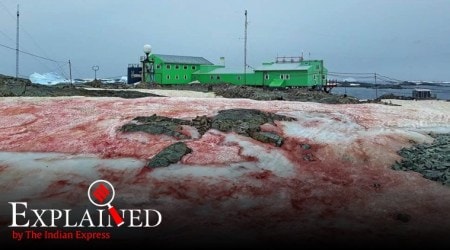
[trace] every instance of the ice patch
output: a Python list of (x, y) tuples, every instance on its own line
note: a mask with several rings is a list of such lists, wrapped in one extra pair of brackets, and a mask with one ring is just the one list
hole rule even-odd
[(33, 83), (45, 85), (54, 85), (60, 83), (69, 83), (70, 81), (64, 77), (54, 72), (52, 72), (41, 74), (34, 72), (36, 73), (31, 74), (29, 78), (29, 80)]
[[(46, 85), (54, 85), (60, 83), (70, 83), (70, 80), (64, 77), (59, 74), (54, 72), (50, 72), (41, 74), (36, 72), (32, 74), (31, 74), (29, 78), (29, 79), (32, 83)], [(103, 83), (127, 83), (127, 76), (121, 76), (120, 78), (116, 78), (112, 79), (113, 78), (97, 79), (99, 80)], [(79, 84), (90, 82), (95, 80), (91, 78), (86, 78), (84, 79), (73, 79), (73, 82)]]

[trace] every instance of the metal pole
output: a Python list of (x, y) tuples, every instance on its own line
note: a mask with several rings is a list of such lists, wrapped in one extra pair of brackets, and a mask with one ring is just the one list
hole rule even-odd
[(377, 79), (377, 73), (374, 73), (374, 79), (375, 85), (376, 95), (376, 99), (378, 99), (378, 94)]
[(247, 19), (247, 10), (245, 10), (245, 26), (244, 43), (244, 83), (246, 86), (247, 82), (246, 70), (247, 66), (247, 28), (248, 24)]
[(99, 66), (95, 65), (91, 67), (93, 68), (91, 69), (95, 72), (94, 76), (95, 76), (94, 80), (96, 81), (97, 80), (96, 73), (99, 69)]
[(145, 57), (142, 61), (141, 77), (141, 83), (145, 83)]
[[(143, 82), (147, 82), (146, 81), (145, 77), (146, 79), (147, 68), (151, 66), (147, 64), (150, 62), (149, 57), (149, 53), (145, 53), (145, 57), (143, 63)], [(151, 79), (151, 74), (152, 73), (148, 72), (150, 76), (150, 82), (152, 82)]]
[(152, 59), (148, 59), (149, 65), (149, 66), (150, 82), (153, 83), (155, 79), (154, 78), (155, 73), (154, 70), (154, 60)]
[(16, 79), (18, 79), (19, 75), (19, 5), (17, 5), (17, 16), (16, 33)]
[(70, 60), (68, 61), (69, 65), (69, 75), (70, 83), (72, 86), (72, 74), (71, 65), (71, 61)]

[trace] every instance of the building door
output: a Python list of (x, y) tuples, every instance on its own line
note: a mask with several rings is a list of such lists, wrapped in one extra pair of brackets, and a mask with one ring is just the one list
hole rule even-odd
[(261, 85), (266, 86), (268, 84), (270, 79), (269, 75), (267, 71), (263, 71), (263, 79), (262, 83), (264, 83)]

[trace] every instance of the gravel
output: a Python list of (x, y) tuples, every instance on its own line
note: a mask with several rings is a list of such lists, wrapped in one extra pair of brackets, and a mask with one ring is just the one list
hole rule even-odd
[(441, 183), (444, 185), (450, 186), (450, 134), (430, 134), (435, 140), (430, 144), (417, 144), (410, 148), (403, 148), (398, 152), (403, 158), (400, 162), (396, 162), (391, 168), (395, 170), (412, 171), (420, 173), (424, 178)]

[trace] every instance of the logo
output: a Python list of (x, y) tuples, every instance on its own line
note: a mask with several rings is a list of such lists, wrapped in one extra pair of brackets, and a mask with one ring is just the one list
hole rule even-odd
[[(124, 224), (124, 221), (115, 208), (111, 204), (112, 200), (114, 199), (115, 193), (113, 185), (109, 182), (105, 180), (98, 180), (93, 182), (90, 186), (88, 190), (88, 197), (91, 203), (99, 207), (107, 206), (109, 213), (115, 222), (118, 227)], [(97, 202), (92, 199), (91, 194), (94, 196)]]
[[(11, 207), (11, 223), (8, 228), (15, 228), (11, 233), (12, 239), (19, 241), (25, 239), (37, 240), (38, 239), (77, 239), (81, 240), (104, 239), (112, 239), (111, 233), (117, 228), (122, 226), (130, 228), (154, 228), (158, 226), (162, 223), (162, 215), (158, 210), (148, 208), (144, 209), (128, 208), (116, 209), (112, 204), (116, 194), (114, 187), (109, 181), (103, 180), (96, 180), (88, 186), (87, 195), (88, 199), (94, 206), (87, 206), (88, 208), (83, 210), (67, 208), (34, 208), (27, 202), (8, 202)], [(108, 228), (110, 230), (98, 232), (98, 229), (103, 229)], [(21, 228), (26, 230), (15, 230)], [(85, 231), (90, 229), (92, 232)]]

